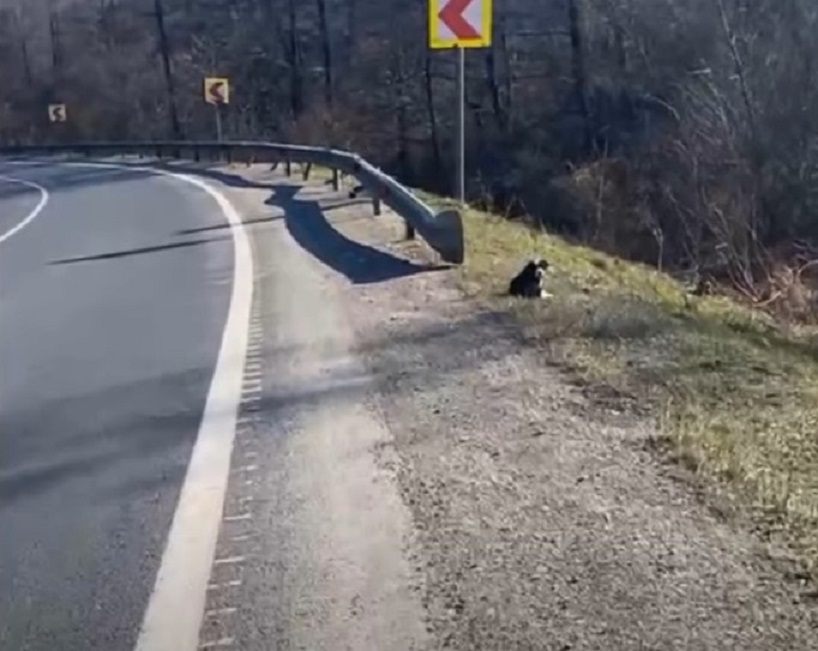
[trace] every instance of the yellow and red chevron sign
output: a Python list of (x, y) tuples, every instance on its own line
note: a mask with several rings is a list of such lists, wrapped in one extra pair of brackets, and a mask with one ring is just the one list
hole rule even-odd
[(491, 46), (492, 37), (492, 0), (429, 0), (429, 44), (432, 49), (467, 48), (478, 48)]

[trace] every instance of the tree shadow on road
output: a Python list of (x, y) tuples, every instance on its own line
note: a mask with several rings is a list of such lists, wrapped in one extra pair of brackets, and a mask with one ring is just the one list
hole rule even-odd
[(49, 265), (61, 265), (114, 259), (183, 248), (187, 248), (224, 240), (228, 237), (213, 237), (202, 239), (168, 243), (153, 246), (124, 250), (60, 259), (49, 262)]

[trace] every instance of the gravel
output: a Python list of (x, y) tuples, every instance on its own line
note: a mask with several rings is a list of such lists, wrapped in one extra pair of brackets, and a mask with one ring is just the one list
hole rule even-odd
[[(384, 431), (371, 445), (374, 458), (394, 486), (408, 516), (407, 530), (393, 545), (402, 547), (413, 585), (420, 589), (428, 638), (426, 648), (464, 650), (725, 650), (818, 649), (818, 600), (794, 570), (786, 551), (759, 539), (728, 509), (714, 508), (716, 501), (680, 468), (666, 464), (656, 450), (655, 433), (648, 418), (627, 417), (592, 400), (588, 388), (575, 387), (522, 340), (515, 321), (501, 309), (492, 312), (461, 297), (453, 270), (427, 270), (430, 259), (421, 246), (400, 244), (401, 224), (389, 214), (373, 220), (365, 203), (344, 201), (316, 182), (306, 195), (321, 205), (332, 230), (312, 252), (323, 266), (322, 291), (340, 308), (351, 354), (366, 370), (367, 381), (355, 397)], [(303, 227), (292, 223), (293, 235), (305, 247), (325, 225), (315, 213)], [(365, 514), (370, 505), (347, 505)]]
[[(635, 649), (758, 649), (818, 649), (818, 603), (809, 587), (781, 571), (792, 567), (786, 551), (756, 539), (739, 518), (725, 517), (712, 491), (702, 489), (680, 468), (667, 465), (657, 453), (651, 421), (602, 409), (523, 342), (515, 323), (506, 313), (481, 310), (459, 295), (453, 271), (420, 273), (375, 284), (344, 286), (360, 349), (378, 383), (370, 398), (391, 431), (400, 492), (409, 509), (418, 539), (411, 558), (426, 587), (424, 602), (436, 649)], [(352, 238), (379, 246), (394, 241), (401, 228), (394, 221), (342, 223), (335, 226)], [(390, 245), (400, 255), (417, 255), (416, 249)]]

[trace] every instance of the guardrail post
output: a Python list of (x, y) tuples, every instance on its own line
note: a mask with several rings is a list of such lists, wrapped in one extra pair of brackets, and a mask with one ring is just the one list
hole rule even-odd
[(291, 176), (292, 172), (290, 159), (288, 157), (285, 164), (285, 168), (286, 176), (289, 177)]
[(339, 191), (340, 187), (340, 182), (339, 173), (338, 169), (332, 169), (332, 186), (334, 191)]
[(308, 181), (309, 180), (309, 176), (312, 168), (312, 163), (307, 163), (302, 169), (302, 176), (304, 181)]
[(226, 162), (229, 164), (232, 164), (232, 150), (228, 145), (225, 149)]
[(199, 163), (201, 158), (200, 151), (198, 147), (194, 145), (193, 150), (194, 161), (198, 163), (198, 161)]
[(381, 216), (381, 201), (379, 196), (375, 195), (372, 202), (373, 204), (373, 210), (374, 216)]
[(416, 231), (409, 222), (405, 222), (405, 228), (406, 226), (405, 235), (405, 240), (415, 240), (416, 236)]

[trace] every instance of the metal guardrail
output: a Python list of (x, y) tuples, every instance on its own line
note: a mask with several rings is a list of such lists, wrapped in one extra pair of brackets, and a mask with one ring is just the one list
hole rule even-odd
[(87, 157), (129, 156), (183, 159), (196, 161), (209, 160), (225, 160), (229, 162), (284, 163), (289, 173), (292, 162), (304, 166), (304, 177), (308, 176), (311, 165), (333, 169), (333, 187), (339, 189), (341, 173), (355, 177), (373, 198), (377, 215), (381, 201), (394, 210), (407, 223), (407, 235), (412, 238), (416, 232), (447, 262), (460, 265), (464, 260), (464, 240), (461, 214), (455, 210), (447, 210), (437, 213), (400, 183), (356, 154), (336, 149), (247, 141), (211, 142), (161, 141), (157, 142), (88, 143), (28, 146), (0, 146), (0, 156), (54, 156), (75, 154)]

